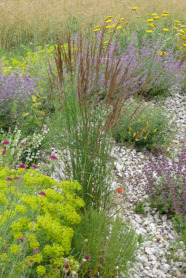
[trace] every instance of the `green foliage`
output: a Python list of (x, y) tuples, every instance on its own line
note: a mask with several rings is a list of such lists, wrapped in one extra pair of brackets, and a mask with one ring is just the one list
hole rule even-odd
[(177, 232), (181, 233), (183, 235), (185, 234), (184, 229), (185, 231), (185, 224), (183, 219), (184, 218), (177, 214), (174, 215), (172, 215), (172, 220), (174, 227), (175, 228)]
[[(177, 262), (177, 261), (181, 261), (185, 262), (186, 250), (186, 229), (185, 229), (186, 227), (184, 227), (180, 233), (176, 237), (176, 241), (170, 242), (169, 243), (171, 247), (170, 250), (172, 250), (171, 253), (173, 260)], [(180, 250), (180, 248), (183, 252), (182, 256), (180, 256)], [(176, 251), (178, 251), (179, 249), (179, 252)], [(185, 226), (185, 223), (184, 224)]]
[(159, 146), (163, 146), (166, 142), (166, 147), (170, 141), (170, 132), (168, 132), (168, 126), (169, 120), (165, 114), (164, 110), (158, 107), (155, 107), (149, 104), (145, 107), (142, 103), (141, 105), (136, 102), (132, 103), (128, 103), (123, 107), (123, 111), (125, 112), (116, 128), (113, 131), (113, 135), (116, 141), (116, 142), (125, 143), (132, 145), (137, 148), (141, 149), (145, 148), (149, 149), (153, 149)]
[[(122, 223), (117, 217), (115, 220), (111, 219), (108, 219), (105, 211), (89, 210), (91, 211), (86, 211), (82, 217), (81, 223), (75, 229), (75, 235), (73, 239), (72, 247), (74, 248), (74, 253), (79, 257), (79, 261), (82, 261), (81, 266), (79, 272), (82, 276), (86, 273), (92, 277), (97, 277), (98, 270), (102, 278), (112, 277), (116, 277), (117, 269), (116, 267), (119, 267), (119, 271), (121, 271), (126, 275), (129, 268), (134, 260), (134, 252), (136, 249), (137, 243), (137, 239), (134, 232), (128, 223)], [(89, 257), (85, 263), (84, 260), (88, 257)]]
[(137, 240), (139, 244), (143, 243), (145, 241), (143, 237), (142, 238), (142, 234), (139, 234)]
[[(101, 254), (103, 250), (104, 245), (106, 241), (106, 237), (108, 234), (108, 229), (106, 213), (102, 210), (100, 213), (95, 210), (91, 210), (89, 211), (85, 211), (81, 218), (81, 223), (75, 229), (75, 234), (72, 243), (72, 249), (74, 249), (74, 254), (77, 254), (77, 259), (78, 257), (80, 262), (86, 255), (90, 257), (89, 263), (90, 261), (89, 271), (91, 275), (96, 274), (101, 265)], [(82, 273), (84, 272), (84, 268), (87, 267), (87, 263), (84, 265), (82, 265)]]
[[(81, 186), (76, 182), (63, 182), (59, 183), (46, 176), (39, 174), (32, 170), (18, 169), (18, 171), (0, 167), (0, 230), (1, 234), (0, 241), (0, 271), (1, 277), (27, 277), (41, 277), (46, 274), (50, 277), (55, 274), (58, 277), (65, 277), (64, 268), (66, 263), (65, 258), (71, 252), (71, 243), (74, 233), (73, 226), (79, 223), (81, 219), (77, 212), (84, 204), (83, 200), (76, 195), (75, 191), (81, 190)], [(70, 255), (70, 260), (69, 269), (76, 271), (77, 269), (74, 258)], [(9, 176), (9, 180), (5, 179)]]
[(186, 223), (184, 223), (184, 226), (180, 233), (181, 237), (181, 241), (182, 240), (184, 244), (185, 251), (186, 253)]
[(135, 206), (134, 211), (137, 213), (144, 214), (145, 210), (144, 212), (144, 203), (142, 202), (137, 202)]
[(103, 272), (103, 278), (110, 277), (111, 274), (114, 277), (115, 270), (115, 266), (119, 266), (119, 270), (126, 274), (127, 276), (127, 272), (129, 268), (131, 268), (133, 263), (135, 259), (134, 252), (136, 249), (136, 243), (135, 232), (130, 226), (128, 223), (122, 223), (118, 216), (111, 224), (112, 229), (107, 243), (106, 242), (105, 253), (103, 257), (104, 261)]

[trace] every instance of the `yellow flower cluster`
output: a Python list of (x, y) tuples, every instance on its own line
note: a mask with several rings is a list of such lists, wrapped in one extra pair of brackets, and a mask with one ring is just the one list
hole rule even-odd
[(138, 120), (133, 122), (133, 125), (129, 126), (128, 128), (128, 132), (130, 139), (129, 141), (142, 142), (146, 141), (146, 140), (152, 136), (152, 134), (157, 132), (157, 128), (152, 129), (149, 122), (146, 117), (145, 114), (142, 114), (138, 119)]
[[(33, 170), (25, 170), (21, 169), (15, 170), (6, 169), (1, 167), (0, 170), (0, 201), (0, 230), (3, 231), (0, 242), (0, 251), (1, 249), (1, 244), (8, 246), (4, 248), (0, 255), (0, 260), (2, 265), (5, 269), (6, 276), (6, 263), (13, 264), (13, 260), (18, 258), (16, 272), (16, 277), (21, 276), (21, 271), (18, 267), (22, 263), (22, 258), (25, 257), (24, 268), (26, 269), (31, 266), (36, 275), (51, 277), (52, 275), (57, 274), (56, 277), (61, 277), (60, 269), (64, 262), (64, 257), (70, 253), (71, 249), (71, 242), (74, 234), (73, 225), (78, 224), (81, 220), (80, 216), (77, 212), (80, 208), (84, 206), (84, 201), (76, 195), (75, 191), (81, 190), (81, 185), (77, 182), (63, 182), (59, 183), (47, 176), (38, 173)], [(12, 178), (11, 183), (6, 180), (7, 175)], [(71, 270), (75, 261), (72, 257), (72, 261)], [(16, 181), (14, 177), (21, 177)], [(55, 269), (51, 267), (55, 264)], [(11, 252), (11, 256), (7, 255)], [(6, 236), (8, 233), (8, 239)], [(48, 264), (50, 261), (50, 267)]]
[[(171, 32), (171, 28), (167, 28), (166, 18), (170, 16), (170, 12), (166, 11), (162, 11), (162, 12), (161, 16), (156, 13), (145, 13), (149, 16), (150, 15), (153, 17), (149, 18), (145, 19), (145, 20), (150, 28), (146, 30), (147, 35), (148, 34), (152, 34), (157, 28), (159, 33), (160, 30), (162, 30), (162, 35), (163, 33), (165, 34)], [(111, 33), (112, 35), (116, 30), (123, 29), (121, 28), (129, 23), (130, 22), (123, 22), (124, 18), (123, 17), (119, 19), (115, 25), (110, 25), (113, 19), (113, 16), (107, 16), (104, 20), (105, 23), (102, 27), (102, 31), (106, 30), (105, 34), (107, 35)], [(185, 33), (185, 26), (179, 21), (175, 20), (176, 25), (178, 26), (173, 26), (173, 30), (174, 30), (178, 31), (178, 35), (182, 37), (183, 42), (183, 46), (186, 46), (185, 42), (186, 38)], [(98, 25), (94, 27), (93, 32), (97, 32), (101, 30), (101, 27), (102, 26)], [(135, 11), (139, 9), (138, 7), (132, 7), (130, 10)], [(137, 18), (141, 18), (143, 16), (139, 15), (138, 14)], [(123, 26), (122, 26), (118, 24), (123, 23)], [(182, 29), (177, 28), (181, 26)], [(105, 45), (108, 43), (106, 42), (103, 44)], [(156, 22), (158, 24), (155, 24), (155, 20)], [(109, 29), (113, 29), (111, 30), (109, 32)]]
[(160, 51), (158, 53), (160, 56), (165, 55), (169, 55), (167, 54), (169, 53)]

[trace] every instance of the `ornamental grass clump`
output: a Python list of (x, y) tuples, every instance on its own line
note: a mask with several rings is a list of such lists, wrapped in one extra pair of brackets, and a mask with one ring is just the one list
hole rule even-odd
[[(71, 177), (79, 182), (83, 188), (83, 197), (87, 206), (107, 206), (110, 194), (109, 181), (110, 168), (108, 164), (111, 146), (110, 132), (111, 126), (115, 125), (120, 117), (121, 110), (124, 102), (139, 90), (135, 88), (141, 76), (134, 77), (137, 69), (140, 65), (136, 63), (135, 56), (131, 57), (120, 54), (118, 54), (118, 41), (113, 41), (113, 35), (105, 46), (104, 41), (105, 25), (100, 34), (91, 40), (85, 39), (81, 34), (76, 37), (69, 35), (67, 38), (67, 46), (65, 49), (60, 42), (55, 51), (55, 61), (58, 75), (56, 77), (50, 69), (51, 85), (56, 101), (54, 117), (47, 122), (51, 132), (50, 142), (54, 145), (60, 146), (69, 151), (72, 173)], [(68, 167), (68, 160), (66, 164)]]
[(75, 192), (81, 190), (81, 186), (76, 182), (63, 182), (59, 183), (44, 175), (36, 173), (34, 170), (28, 170), (19, 168), (18, 170), (11, 170), (1, 167), (0, 170), (0, 275), (2, 278), (21, 277), (51, 277), (55, 274), (55, 277), (64, 277), (71, 272), (77, 273), (78, 269), (78, 265), (75, 259), (69, 255), (71, 248), (71, 243), (74, 232), (73, 227), (80, 222), (81, 218), (77, 211), (84, 206), (83, 200), (78, 197)]
[(163, 147), (166, 143), (166, 148), (171, 140), (172, 136), (172, 132), (170, 132), (170, 126), (169, 119), (166, 114), (165, 110), (159, 107), (154, 106), (148, 103), (148, 107), (145, 103), (141, 102), (141, 104), (135, 101), (130, 101), (123, 106), (123, 115), (122, 115), (118, 125), (113, 129), (113, 136), (117, 143), (123, 143), (131, 145), (139, 149), (145, 149), (153, 150), (159, 146)]
[(85, 273), (92, 278), (100, 276), (104, 278), (117, 277), (117, 274), (121, 272), (127, 277), (128, 271), (132, 266), (135, 260), (135, 252), (137, 248), (137, 238), (135, 232), (129, 223), (124, 223), (118, 218), (113, 219), (108, 217), (107, 213), (103, 210), (99, 211), (90, 209), (92, 210), (86, 212), (82, 215), (82, 219), (79, 225), (75, 229), (75, 235), (72, 242), (73, 254), (81, 264), (79, 270), (79, 277), (84, 277)]
[(145, 175), (147, 180), (147, 190), (149, 194), (152, 203), (158, 206), (161, 212), (167, 212), (171, 214), (175, 214), (181, 217), (184, 223), (186, 212), (186, 146), (184, 142), (181, 153), (178, 156), (178, 157), (171, 161), (168, 157), (167, 159), (162, 152), (162, 157), (156, 162), (152, 162), (148, 164), (144, 170)]

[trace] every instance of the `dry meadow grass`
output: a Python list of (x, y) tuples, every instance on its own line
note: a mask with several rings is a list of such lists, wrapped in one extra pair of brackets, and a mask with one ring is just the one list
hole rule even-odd
[[(85, 31), (91, 23), (96, 25), (103, 22), (104, 17), (111, 15), (117, 18), (124, 17), (128, 22), (133, 17), (134, 19), (134, 13), (141, 14), (148, 12), (153, 13), (151, 12), (161, 13), (165, 10), (175, 15), (175, 19), (184, 20), (184, 14), (186, 14), (186, 2), (181, 0), (145, 0), (141, 1), (137, 0), (134, 1), (126, 0), (58, 0), (0, 0), (0, 46), (8, 47), (12, 45), (13, 46), (15, 41), (18, 44), (24, 41), (40, 41), (41, 37), (46, 42), (53, 34), (60, 34), (71, 24), (73, 28), (78, 28)], [(131, 7), (138, 6), (139, 10), (135, 12), (131, 11)], [(69, 18), (75, 18), (75, 21), (69, 20)]]

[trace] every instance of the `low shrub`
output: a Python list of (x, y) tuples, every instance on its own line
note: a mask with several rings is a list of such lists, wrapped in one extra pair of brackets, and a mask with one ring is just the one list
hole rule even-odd
[(79, 271), (80, 277), (86, 277), (83, 275), (87, 275), (87, 277), (97, 277), (98, 273), (104, 278), (113, 277), (117, 277), (118, 273), (123, 272), (123, 274), (127, 275), (129, 269), (132, 265), (135, 259), (134, 257), (134, 253), (137, 247), (137, 237), (135, 236), (135, 232), (128, 223), (123, 223), (119, 218), (113, 219), (108, 218), (105, 211), (89, 210), (91, 211), (86, 211), (82, 217), (82, 221), (75, 229), (75, 235), (73, 239), (72, 245), (74, 257), (76, 255), (78, 259), (81, 264)]
[(117, 142), (130, 144), (137, 148), (141, 149), (145, 148), (150, 149), (155, 149), (158, 145), (163, 146), (166, 142), (166, 147), (170, 140), (170, 132), (168, 132), (169, 127), (168, 126), (169, 120), (165, 113), (165, 111), (158, 107), (154, 107), (153, 105), (148, 104), (148, 106), (142, 104), (140, 105), (136, 102), (131, 102), (124, 105), (123, 109), (124, 113), (121, 118), (117, 126), (113, 130), (113, 135), (116, 141)]
[[(71, 250), (71, 243), (74, 233), (73, 226), (79, 223), (81, 218), (77, 211), (84, 206), (83, 200), (78, 197), (75, 192), (81, 190), (81, 186), (76, 182), (63, 182), (59, 183), (44, 175), (37, 173), (33, 170), (17, 169), (19, 170), (11, 170), (1, 167), (0, 170), (0, 260), (0, 273), (1, 277), (44, 277), (65, 277), (69, 272), (77, 273), (78, 268), (77, 263), (72, 256), (67, 257)], [(64, 259), (68, 257), (68, 260)]]
[(162, 159), (160, 159), (156, 162), (152, 162), (147, 165), (144, 170), (145, 175), (147, 180), (147, 190), (149, 194), (151, 202), (159, 208), (161, 212), (168, 213), (177, 216), (177, 218), (181, 217), (179, 221), (181, 224), (184, 223), (186, 212), (186, 181), (185, 177), (186, 169), (185, 167), (186, 163), (186, 151), (185, 144), (183, 144), (182, 150), (179, 156), (172, 161), (168, 158), (162, 153)]

